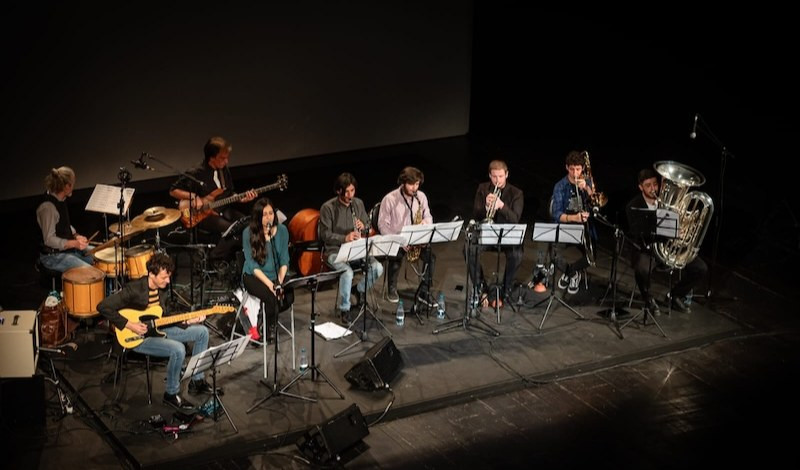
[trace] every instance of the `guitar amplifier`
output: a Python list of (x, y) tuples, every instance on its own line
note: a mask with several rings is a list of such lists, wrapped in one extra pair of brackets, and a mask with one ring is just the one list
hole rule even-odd
[(35, 373), (38, 361), (39, 347), (39, 341), (36, 311), (12, 311), (0, 311), (0, 378), (15, 378), (32, 377)]

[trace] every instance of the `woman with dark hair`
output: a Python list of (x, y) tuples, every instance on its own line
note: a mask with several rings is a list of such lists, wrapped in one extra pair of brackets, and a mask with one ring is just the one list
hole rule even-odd
[[(261, 198), (254, 205), (250, 225), (244, 229), (242, 239), (245, 261), (243, 267), (243, 280), (244, 286), (248, 293), (260, 299), (264, 305), (265, 320), (270, 328), (276, 324), (278, 309), (278, 297), (284, 294), (279, 286), (284, 282), (288, 270), (289, 256), (288, 248), (289, 236), (286, 226), (277, 222), (274, 208), (269, 198)], [(257, 312), (247, 312), (250, 323), (249, 333), (253, 339), (258, 340), (260, 336), (257, 328)]]

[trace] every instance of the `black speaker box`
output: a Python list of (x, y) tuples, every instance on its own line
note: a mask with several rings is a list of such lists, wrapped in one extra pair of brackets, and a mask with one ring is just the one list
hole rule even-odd
[(303, 455), (316, 464), (336, 463), (340, 464), (351, 459), (353, 454), (357, 455), (362, 451), (356, 449), (364, 443), (360, 442), (369, 432), (366, 422), (357, 405), (352, 405), (320, 425), (314, 427), (298, 439), (296, 445)]
[(346, 373), (345, 378), (356, 388), (372, 391), (380, 389), (385, 389), (391, 381), (395, 378), (402, 368), (402, 359), (399, 351), (389, 337), (385, 337), (368, 351), (363, 359), (355, 365)]

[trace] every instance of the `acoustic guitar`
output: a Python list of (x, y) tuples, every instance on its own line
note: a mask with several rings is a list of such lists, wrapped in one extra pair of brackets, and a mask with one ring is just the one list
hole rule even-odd
[(233, 312), (235, 308), (229, 305), (217, 305), (208, 309), (168, 316), (162, 318), (162, 308), (158, 305), (153, 305), (144, 310), (126, 309), (119, 310), (119, 313), (128, 320), (134, 322), (140, 322), (147, 325), (148, 331), (143, 335), (139, 335), (132, 331), (126, 328), (119, 329), (115, 327), (116, 338), (119, 344), (124, 348), (129, 349), (134, 348), (141, 344), (145, 338), (155, 336), (164, 337), (166, 334), (159, 331), (157, 327), (171, 324), (178, 323), (203, 316), (207, 316), (215, 314), (225, 314)]
[[(231, 203), (239, 201), (245, 197), (247, 193), (238, 193), (222, 199), (216, 200), (216, 197), (224, 191), (222, 188), (217, 188), (205, 197), (207, 200), (202, 208), (198, 209), (190, 207), (191, 200), (181, 200), (178, 207), (181, 212), (181, 221), (185, 228), (190, 229), (212, 214), (217, 214), (216, 209)], [(288, 188), (288, 177), (284, 174), (280, 174), (275, 183), (256, 188), (253, 191), (258, 194), (273, 190), (278, 190), (282, 191)]]

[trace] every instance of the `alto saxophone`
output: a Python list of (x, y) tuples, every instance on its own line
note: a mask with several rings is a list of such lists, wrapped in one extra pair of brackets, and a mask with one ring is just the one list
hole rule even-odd
[[(420, 245), (416, 245), (408, 248), (406, 258), (409, 263), (413, 263), (417, 261), (420, 257), (422, 246)], [(417, 195), (415, 193), (414, 196), (418, 204), (418, 208), (414, 216), (413, 221), (413, 225), (417, 225), (421, 224), (423, 219), (423, 215), (422, 206)]]

